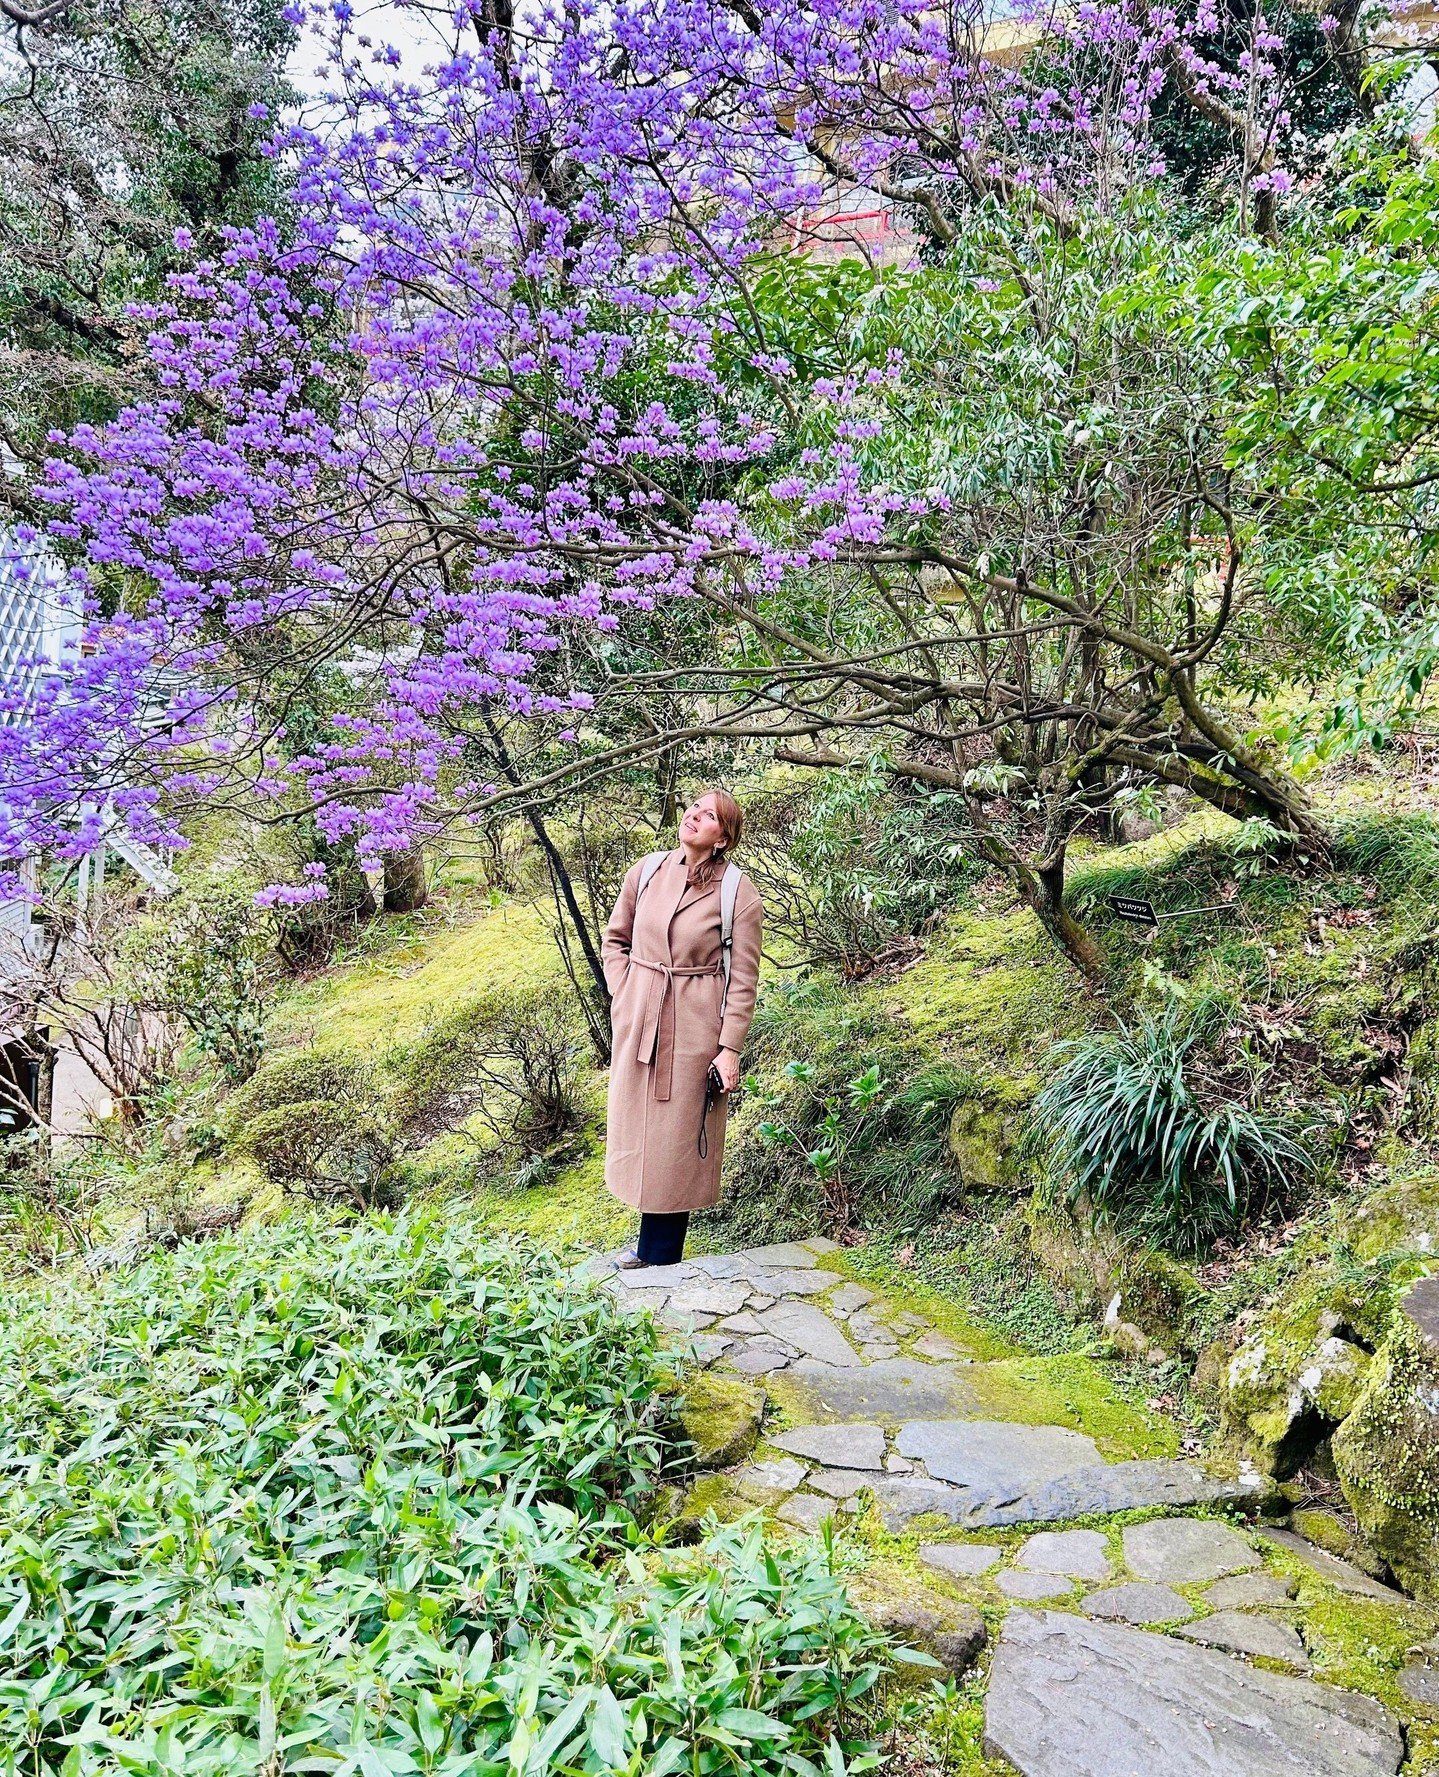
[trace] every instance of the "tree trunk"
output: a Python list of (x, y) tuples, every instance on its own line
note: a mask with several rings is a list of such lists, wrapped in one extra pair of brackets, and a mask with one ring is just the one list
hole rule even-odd
[(1046, 931), (1081, 973), (1090, 981), (1102, 978), (1104, 970), (1103, 954), (1089, 933), (1074, 917), (1065, 900), (1065, 859), (1062, 851), (1031, 870), (1026, 868), (1019, 884), (1021, 892)]
[(386, 913), (399, 914), (417, 911), (426, 904), (428, 897), (424, 845), (416, 844), (404, 852), (385, 855), (383, 863), (383, 908)]

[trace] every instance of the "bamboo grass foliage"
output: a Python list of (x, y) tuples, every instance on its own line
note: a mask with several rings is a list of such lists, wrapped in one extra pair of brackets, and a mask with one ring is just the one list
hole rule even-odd
[(849, 1711), (878, 1677), (877, 1640), (848, 1605), (828, 1547), (772, 1554), (753, 1525), (717, 1531), (700, 1550), (664, 1550), (645, 1533), (639, 1513), (660, 1474), (675, 1361), (658, 1348), (653, 1327), (528, 1245), (495, 1242), (452, 1213), (445, 1220), (377, 1217), (343, 1227), (317, 1218), (159, 1256), (133, 1271), (12, 1301), (0, 1325), (0, 1770), (15, 1777), (237, 1777), (309, 1772), (345, 1777), (539, 1777), (543, 1773), (761, 1773), (829, 1777), (869, 1768), (869, 1750), (840, 1741)]
[(1097, 1219), (1183, 1250), (1195, 1250), (1227, 1231), (1296, 1176), (1312, 1171), (1313, 1161), (1286, 1117), (1251, 1106), (1232, 1066), (1226, 1071), (1205, 1054), (1205, 1044), (1215, 1033), (1215, 1008), (1201, 1005), (1140, 1014), (1134, 1023), (1062, 1044), (1052, 1053), (1056, 1068), (1033, 1100), (1030, 1142), (1045, 1159), (1051, 1185), (1063, 1191), (1072, 1205), (1085, 1204)]

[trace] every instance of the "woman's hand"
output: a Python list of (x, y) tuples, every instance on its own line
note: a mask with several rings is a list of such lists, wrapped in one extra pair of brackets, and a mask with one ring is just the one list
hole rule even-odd
[(740, 1056), (730, 1049), (721, 1048), (710, 1065), (718, 1072), (726, 1094), (736, 1091), (740, 1083)]

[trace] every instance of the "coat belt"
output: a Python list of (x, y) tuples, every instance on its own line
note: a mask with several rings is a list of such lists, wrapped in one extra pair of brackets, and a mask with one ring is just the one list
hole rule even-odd
[(672, 991), (674, 980), (718, 975), (723, 971), (720, 964), (696, 967), (681, 967), (650, 962), (630, 954), (630, 963), (651, 972), (652, 977), (646, 996), (636, 1059), (642, 1065), (654, 1065), (654, 1098), (660, 1101), (669, 1101), (671, 1093), (675, 1040), (675, 997)]

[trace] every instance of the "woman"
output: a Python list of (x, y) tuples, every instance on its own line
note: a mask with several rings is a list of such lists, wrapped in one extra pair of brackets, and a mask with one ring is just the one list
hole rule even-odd
[[(679, 1263), (690, 1213), (719, 1200), (727, 1099), (721, 1094), (706, 1108), (708, 1074), (713, 1067), (726, 1095), (740, 1084), (740, 1053), (754, 1011), (761, 946), (762, 904), (754, 888), (728, 860), (743, 830), (741, 809), (727, 792), (703, 794), (681, 818), (678, 850), (642, 861), (629, 870), (605, 934), (602, 959), (612, 998), (613, 1051), (609, 1084), (606, 1183), (611, 1192), (642, 1215), (637, 1247), (619, 1257), (620, 1268)], [(721, 953), (725, 870), (736, 870), (728, 983)]]

